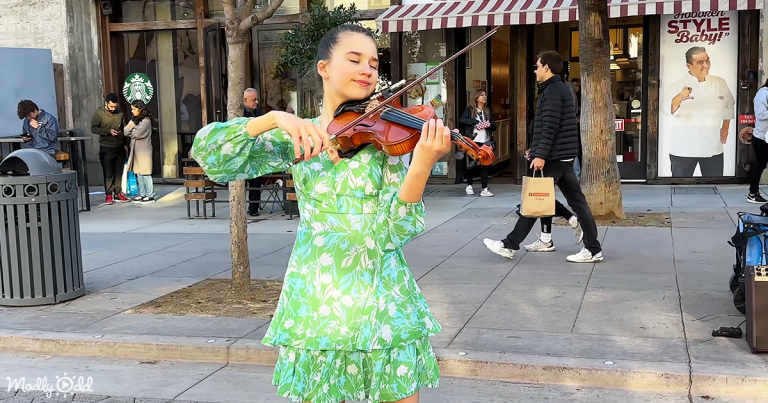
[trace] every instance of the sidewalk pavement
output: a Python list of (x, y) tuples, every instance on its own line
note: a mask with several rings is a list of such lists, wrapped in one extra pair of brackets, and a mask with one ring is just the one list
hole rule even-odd
[[(709, 396), (768, 396), (768, 356), (751, 355), (744, 340), (711, 338), (711, 331), (722, 326), (737, 326), (745, 319), (734, 307), (728, 287), (735, 252), (726, 242), (734, 232), (735, 215), (740, 211), (758, 212), (758, 205), (747, 204), (745, 186), (715, 186), (683, 187), (628, 185), (623, 186), (625, 211), (671, 213), (672, 228), (599, 228), (606, 261), (596, 264), (570, 264), (564, 257), (579, 250), (569, 228), (555, 226), (553, 237), (558, 249), (552, 253), (520, 253), (513, 261), (491, 254), (482, 243), (483, 237), (501, 238), (511, 230), (517, 217), (513, 211), (520, 198), (519, 185), (493, 185), (494, 198), (466, 196), (461, 185), (430, 185), (424, 199), (427, 205), (427, 231), (406, 246), (405, 255), (432, 310), (445, 330), (432, 340), (443, 375), (508, 381), (618, 388)], [(187, 219), (183, 198), (167, 190), (168, 195), (156, 204), (103, 206), (80, 216), (88, 295), (61, 305), (26, 308), (0, 308), (0, 350), (9, 353), (115, 357), (143, 360), (185, 360), (217, 363), (273, 365), (276, 352), (259, 343), (269, 322), (255, 319), (180, 317), (122, 314), (127, 309), (211, 277), (230, 276), (228, 209), (218, 205), (216, 219)], [(253, 278), (280, 278), (285, 270), (299, 220), (276, 214), (249, 223), (249, 246)]]
[[(41, 357), (0, 353), (0, 361), (7, 365), (0, 366), (0, 380), (8, 378), (18, 382), (23, 376), (26, 384), (33, 384), (37, 378), (52, 380), (82, 376), (86, 382), (89, 376), (92, 380), (89, 390), (65, 397), (54, 393), (48, 398), (38, 391), (18, 392), (0, 386), (0, 403), (58, 403), (68, 401), (88, 403), (187, 403), (202, 402), (241, 403), (288, 403), (288, 399), (277, 396), (275, 387), (271, 386), (273, 368), (262, 366), (231, 364), (154, 361), (139, 361), (123, 359), (78, 357)], [(616, 389), (588, 388), (565, 385), (527, 384), (458, 378), (442, 377), (438, 388), (425, 388), (420, 391), (420, 403), (508, 403), (512, 402), (535, 403), (544, 402), (593, 403), (597, 400), (601, 403), (690, 403), (686, 392), (644, 392)], [(744, 400), (717, 398), (718, 403), (744, 403)], [(711, 399), (696, 397), (694, 403), (709, 403)]]

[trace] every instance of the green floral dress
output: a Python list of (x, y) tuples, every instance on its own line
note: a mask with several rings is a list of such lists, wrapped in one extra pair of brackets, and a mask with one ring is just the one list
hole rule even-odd
[[(278, 386), (278, 395), (297, 401), (320, 403), (335, 403), (345, 400), (367, 400), (374, 403), (395, 401), (408, 397), (423, 387), (438, 387), (439, 369), (429, 339), (441, 331), (410, 271), (401, 249), (406, 243), (424, 230), (424, 202), (406, 203), (399, 198), (398, 192), (407, 170), (401, 157), (389, 157), (372, 146), (335, 165), (326, 153), (290, 168), (298, 198), (300, 217), (296, 240), (289, 262), (276, 312), (263, 341), (266, 346), (281, 346), (272, 384)], [(278, 128), (252, 139), (246, 132), (246, 117), (223, 123), (211, 123), (197, 133), (191, 154), (213, 181), (224, 182), (249, 179), (286, 170), (295, 157), (291, 136)]]

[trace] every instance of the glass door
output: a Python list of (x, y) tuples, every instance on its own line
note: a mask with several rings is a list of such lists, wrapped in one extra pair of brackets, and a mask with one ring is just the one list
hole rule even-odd
[[(641, 16), (619, 20), (612, 20), (612, 24), (609, 30), (610, 44), (610, 73), (616, 141), (616, 156), (621, 180), (642, 180), (646, 178), (647, 151), (647, 137), (644, 123), (647, 112), (647, 100), (643, 95), (647, 93), (647, 84), (644, 78), (645, 64), (644, 58), (645, 50), (643, 38), (644, 29)], [(581, 90), (579, 54), (579, 35), (577, 22), (563, 25), (570, 30), (570, 41), (568, 70), (571, 82), (579, 93), (581, 100)]]
[(224, 33), (224, 28), (219, 22), (206, 27), (204, 32), (205, 44), (204, 48), (208, 71), (206, 75), (207, 111), (208, 123), (215, 122), (223, 122), (227, 120), (226, 101), (226, 41)]

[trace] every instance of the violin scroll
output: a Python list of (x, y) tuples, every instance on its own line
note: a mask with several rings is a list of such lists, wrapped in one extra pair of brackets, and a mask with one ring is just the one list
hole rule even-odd
[(454, 142), (461, 151), (471, 158), (477, 161), (478, 165), (488, 166), (492, 164), (495, 159), (495, 156), (492, 148), (487, 145), (479, 146), (470, 139), (466, 138), (466, 141)]

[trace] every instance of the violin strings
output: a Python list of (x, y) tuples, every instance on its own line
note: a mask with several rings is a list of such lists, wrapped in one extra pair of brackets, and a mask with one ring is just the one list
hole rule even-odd
[[(426, 120), (409, 114), (387, 104), (383, 109), (389, 112), (393, 115), (396, 115), (398, 121), (395, 123), (398, 123), (410, 126), (415, 129), (423, 127)], [(451, 136), (454, 141), (460, 142), (465, 145), (471, 147), (461, 134), (453, 131), (451, 131)]]

